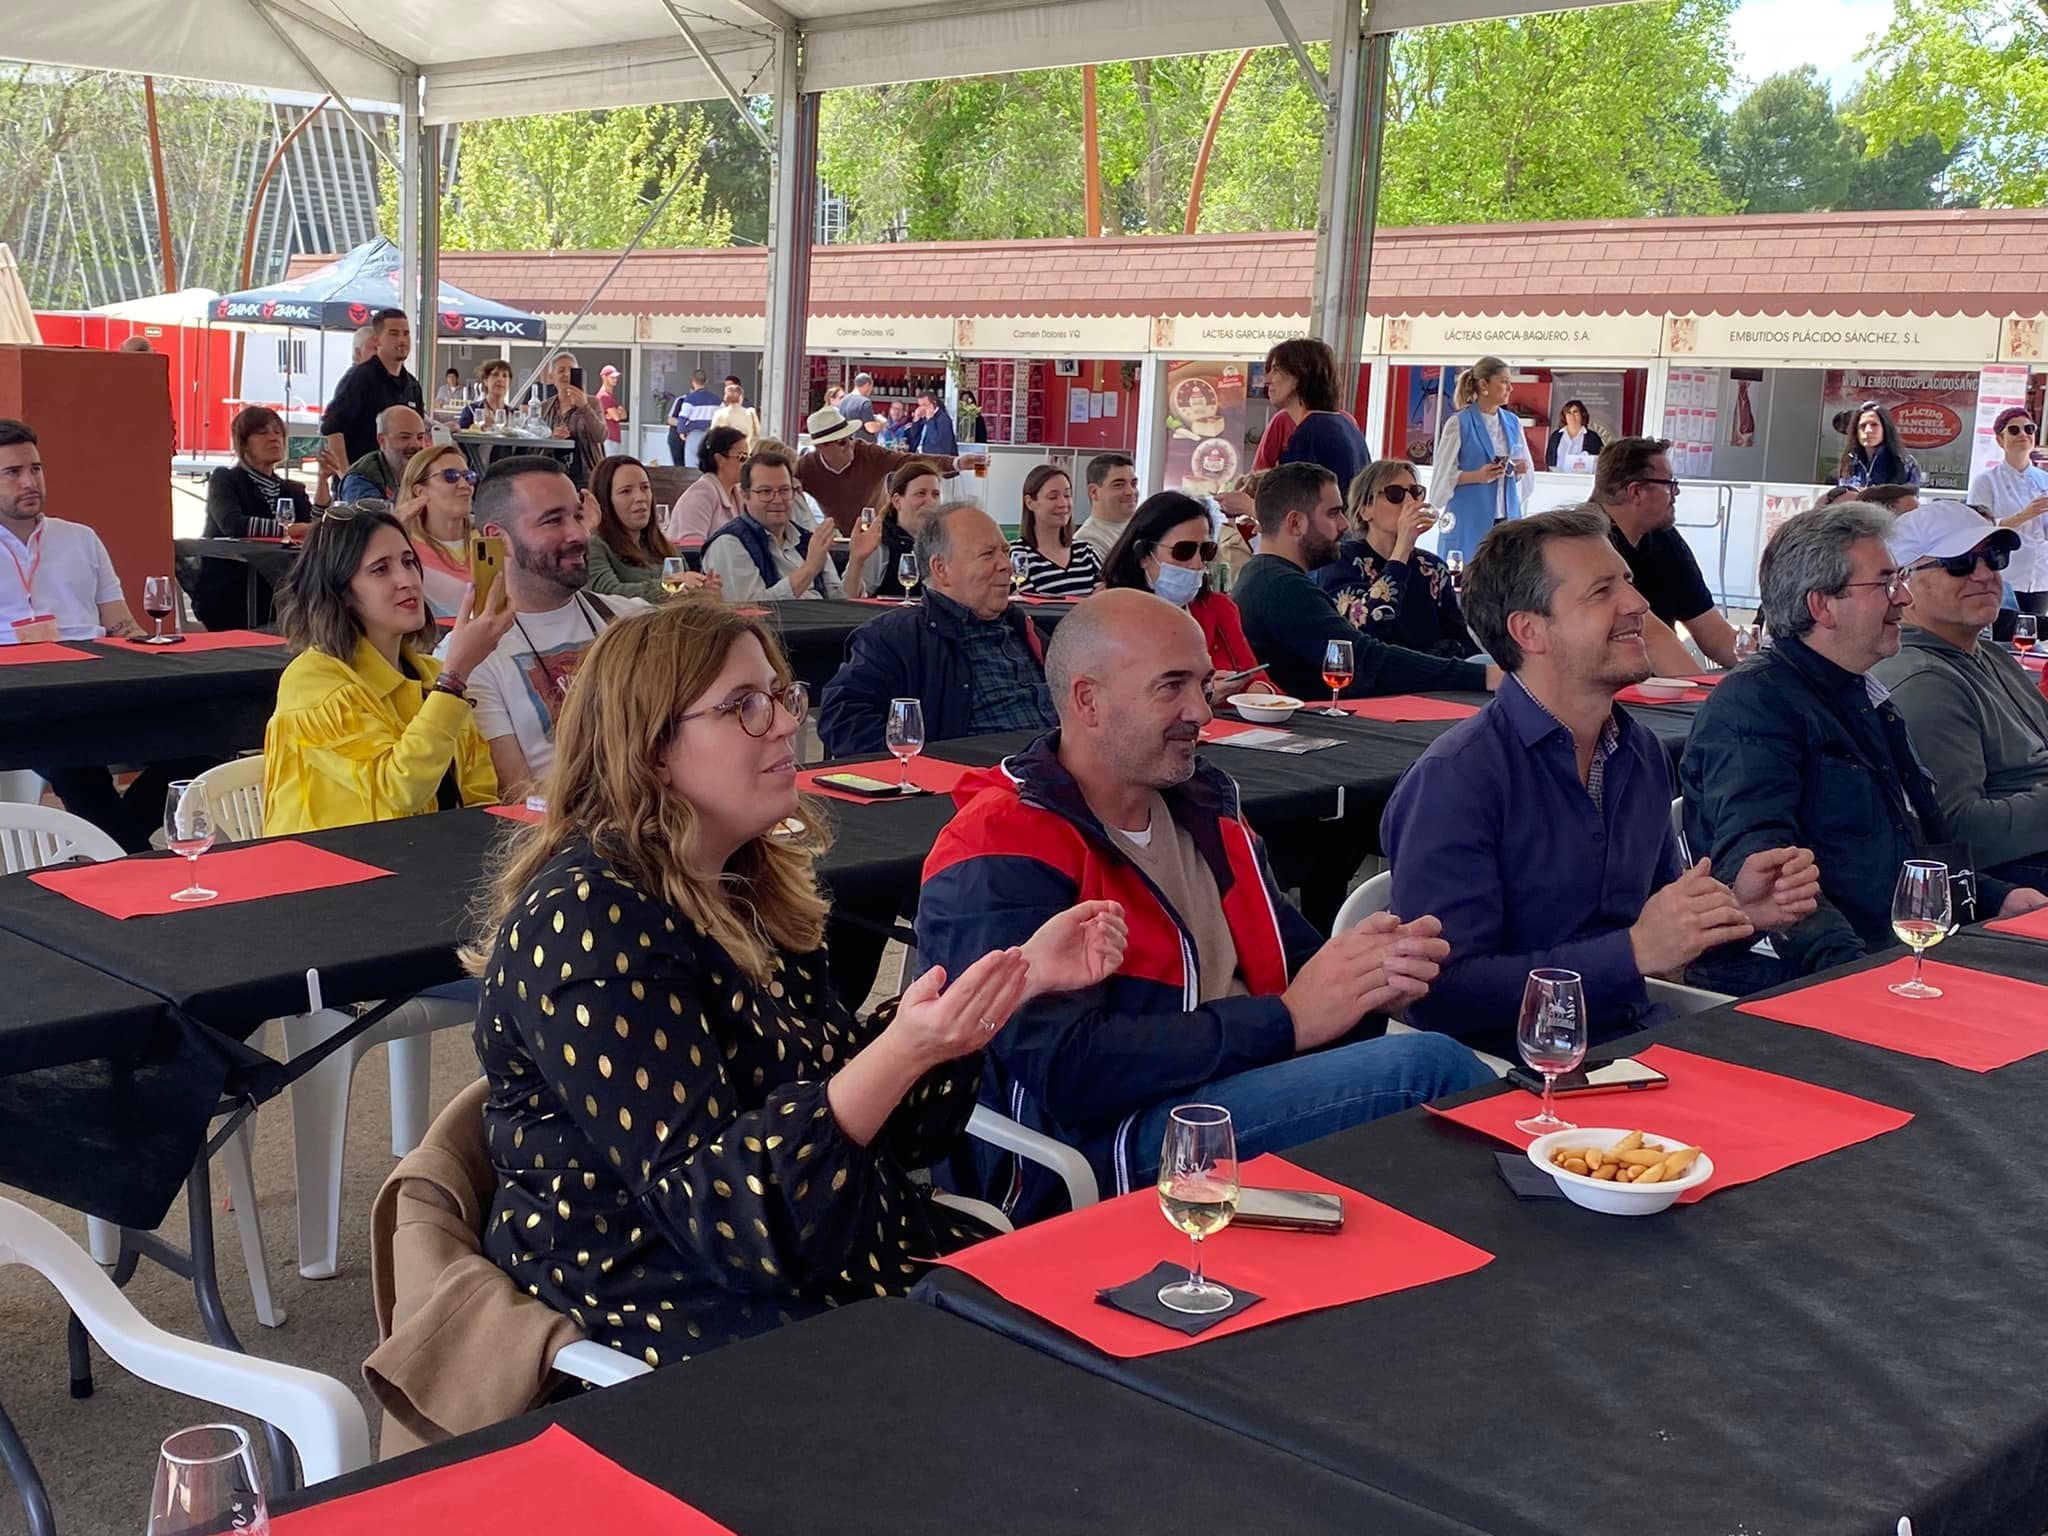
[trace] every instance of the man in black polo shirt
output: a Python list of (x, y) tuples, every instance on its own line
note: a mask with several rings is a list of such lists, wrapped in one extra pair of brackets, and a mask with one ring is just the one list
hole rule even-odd
[(425, 416), (425, 404), (419, 380), (404, 366), (411, 347), (410, 325), (403, 310), (390, 308), (375, 312), (370, 322), (374, 332), (374, 352), (342, 376), (320, 422), (328, 443), (326, 457), (337, 471), (377, 449), (377, 418), (389, 406), (406, 405)]
[(1592, 498), (1612, 521), (1611, 541), (1628, 565), (1634, 585), (1651, 606), (1652, 618), (1646, 620), (1645, 638), (1653, 668), (1658, 674), (1684, 676), (1695, 668), (1674, 630), (1681, 623), (1705, 656), (1722, 668), (1735, 665), (1735, 631), (1717, 607), (1688, 544), (1674, 526), (1679, 485), (1670, 468), (1668, 441), (1630, 435), (1606, 444), (1598, 457)]

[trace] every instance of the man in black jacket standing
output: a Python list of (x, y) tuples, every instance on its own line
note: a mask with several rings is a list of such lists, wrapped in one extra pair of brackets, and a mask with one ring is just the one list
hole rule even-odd
[(1007, 542), (995, 521), (971, 503), (954, 503), (937, 509), (917, 536), (914, 554), (923, 577), (924, 601), (887, 613), (854, 631), (847, 661), (824, 690), (819, 719), (820, 741), (832, 756), (882, 750), (889, 702), (900, 696), (920, 699), (928, 741), (1007, 731), (1047, 729), (1056, 722), (1043, 668), (1043, 646), (1031, 621), (1010, 605), (1011, 575)]
[(337, 481), (353, 462), (377, 449), (378, 417), (391, 406), (407, 406), (425, 417), (426, 407), (419, 380), (404, 366), (412, 345), (409, 323), (403, 310), (393, 308), (376, 311), (370, 322), (374, 335), (374, 352), (343, 375), (321, 419), (320, 430), (326, 436), (325, 464)]
[(1265, 472), (1256, 499), (1261, 548), (1232, 589), (1249, 643), (1278, 685), (1305, 701), (1328, 696), (1322, 681), (1322, 661), (1330, 640), (1351, 642), (1355, 670), (1343, 696), (1357, 698), (1424, 691), (1491, 690), (1499, 686), (1499, 668), (1429, 655), (1382, 643), (1344, 621), (1330, 595), (1315, 585), (1307, 573), (1333, 561), (1346, 529), (1343, 496), (1334, 474), (1319, 465), (1296, 462)]

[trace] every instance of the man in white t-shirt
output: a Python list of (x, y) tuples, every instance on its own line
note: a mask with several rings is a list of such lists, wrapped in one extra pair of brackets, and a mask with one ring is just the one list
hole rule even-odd
[[(0, 645), (94, 639), (105, 636), (140, 636), (144, 632), (127, 607), (117, 573), (99, 535), (88, 525), (45, 516), (46, 486), (37, 435), (25, 422), (0, 418)], [(131, 852), (147, 848), (169, 781), (206, 767), (206, 763), (157, 765), (143, 770), (124, 795), (117, 791), (108, 766), (37, 767), (70, 811), (104, 829)]]
[(493, 461), (475, 488), (471, 516), (483, 533), (501, 536), (508, 555), (503, 577), (516, 619), (494, 651), (467, 679), (467, 695), (491, 754), (502, 797), (513, 802), (544, 790), (553, 761), (553, 730), (571, 679), (600, 630), (614, 618), (650, 610), (651, 605), (637, 598), (595, 595), (586, 591), (588, 534), (580, 519), (581, 500), (577, 487), (554, 458), (522, 454)]

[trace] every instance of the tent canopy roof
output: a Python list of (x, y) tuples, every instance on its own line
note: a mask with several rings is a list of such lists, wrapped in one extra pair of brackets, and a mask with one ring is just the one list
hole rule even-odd
[[(5, 51), (31, 63), (172, 76), (259, 88), (323, 89), (272, 29), (285, 29), (338, 89), (357, 100), (396, 102), (408, 72), (424, 76), (427, 121), (439, 122), (716, 97), (722, 92), (679, 34), (664, 1), (496, 0), (482, 8), (404, 0), (81, 0), (74, 5), (25, 7), (11, 19)], [(804, 89), (812, 91), (1155, 56), (1162, 46), (1185, 53), (1272, 45), (1283, 41), (1274, 19), (1260, 0), (942, 0), (916, 6), (864, 0), (693, 0), (680, 8), (741, 91), (767, 90), (777, 25), (804, 32)], [(1587, 0), (1374, 0), (1370, 25), (1381, 31), (1564, 8)], [(1305, 40), (1327, 39), (1338, 11), (1335, 0), (1283, 0), (1295, 27)]]
[[(274, 284), (215, 297), (208, 310), (214, 321), (235, 326), (275, 326), (329, 330), (352, 330), (367, 323), (376, 311), (401, 307), (401, 253), (390, 240), (380, 236), (311, 270), (296, 271)], [(546, 325), (539, 317), (441, 282), (436, 303), (436, 333), (442, 337), (539, 341), (546, 339)]]

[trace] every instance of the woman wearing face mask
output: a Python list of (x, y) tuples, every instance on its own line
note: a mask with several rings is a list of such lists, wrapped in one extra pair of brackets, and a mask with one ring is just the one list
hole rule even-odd
[(482, 613), (473, 613), (465, 591), (443, 663), (431, 658), (435, 626), (426, 605), (419, 558), (399, 521), (386, 512), (348, 508), (330, 512), (316, 525), (278, 597), (284, 633), (296, 654), (280, 676), (276, 708), (264, 734), (264, 833), (271, 836), (391, 819), (497, 800), (498, 788), (490, 755), (465, 697), (467, 676), (492, 653), (514, 621), (503, 582), (494, 584)]
[[(1106, 588), (1129, 587), (1148, 591), (1186, 610), (1202, 628), (1212, 664), (1220, 675), (1260, 672), (1260, 664), (1247, 641), (1235, 603), (1210, 585), (1206, 569), (1217, 553), (1206, 506), (1181, 492), (1163, 491), (1142, 501), (1106, 559)], [(1261, 678), (1250, 684), (1250, 691), (1276, 691)], [(1229, 691), (1248, 691), (1243, 684), (1232, 684)]]
[(845, 578), (848, 598), (866, 597), (900, 598), (906, 595), (899, 576), (900, 557), (912, 552), (917, 533), (923, 528), (929, 512), (943, 500), (939, 467), (929, 461), (914, 459), (898, 466), (887, 478), (887, 506), (881, 517), (854, 527)]
[(1340, 542), (1337, 560), (1313, 573), (1316, 584), (1331, 593), (1347, 623), (1380, 641), (1431, 654), (1465, 659), (1479, 650), (1466, 627), (1449, 572), (1439, 557), (1416, 547), (1417, 540), (1436, 525), (1437, 511), (1425, 503), (1413, 466), (1399, 459), (1375, 462), (1354, 481), (1347, 502), (1353, 535)]

